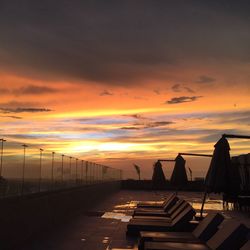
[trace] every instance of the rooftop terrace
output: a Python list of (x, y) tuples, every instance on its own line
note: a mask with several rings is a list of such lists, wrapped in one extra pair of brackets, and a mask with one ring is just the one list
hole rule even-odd
[[(161, 191), (157, 192), (147, 191), (135, 191), (121, 190), (109, 196), (97, 204), (87, 211), (82, 211), (76, 216), (69, 216), (70, 219), (65, 221), (55, 228), (50, 231), (42, 232), (26, 245), (18, 249), (27, 250), (64, 250), (73, 249), (106, 250), (137, 249), (137, 238), (126, 237), (126, 226), (134, 208), (138, 201), (151, 200), (160, 200), (169, 195), (170, 191)], [(240, 212), (223, 209), (223, 203), (220, 195), (211, 194), (208, 199), (205, 205), (205, 211), (220, 210), (226, 216), (237, 218), (250, 228), (250, 218), (249, 213)], [(199, 212), (203, 195), (203, 192), (179, 192), (178, 196), (187, 200)]]

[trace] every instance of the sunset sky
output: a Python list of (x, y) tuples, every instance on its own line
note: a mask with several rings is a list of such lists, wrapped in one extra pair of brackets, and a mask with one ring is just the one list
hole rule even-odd
[[(0, 1), (0, 136), (8, 141), (22, 142), (69, 155), (124, 169), (124, 177), (137, 177), (132, 164), (136, 163), (142, 167), (142, 179), (152, 176), (152, 163), (159, 158), (172, 159), (179, 152), (213, 153), (213, 146), (223, 133), (250, 135), (250, 1), (196, 1), (189, 0), (157, 1), (85, 1), (53, 0), (41, 1), (25, 0)], [(209, 163), (208, 159), (186, 157), (187, 166), (193, 169), (194, 176), (205, 176)], [(230, 139), (231, 155), (250, 152), (250, 141)], [(172, 168), (172, 164), (164, 165), (168, 178)]]

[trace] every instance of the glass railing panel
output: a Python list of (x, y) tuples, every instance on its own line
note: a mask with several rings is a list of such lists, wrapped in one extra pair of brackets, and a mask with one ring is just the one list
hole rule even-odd
[(51, 191), (68, 188), (94, 184), (116, 180), (120, 180), (122, 176), (121, 170), (114, 169), (103, 165), (58, 153), (47, 150), (34, 145), (27, 145), (20, 142), (9, 141), (0, 139), (0, 198), (4, 197), (31, 194), (34, 193)]

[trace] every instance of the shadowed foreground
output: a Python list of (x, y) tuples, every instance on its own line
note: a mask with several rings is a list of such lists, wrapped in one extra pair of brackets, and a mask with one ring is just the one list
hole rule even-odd
[[(82, 211), (80, 215), (49, 232), (43, 232), (26, 245), (18, 249), (27, 250), (65, 250), (72, 249), (76, 250), (81, 249), (97, 250), (126, 249), (137, 249), (137, 238), (126, 238), (126, 225), (138, 200), (159, 200), (171, 193), (167, 192), (126, 191), (120, 191), (112, 195), (94, 207), (89, 211)], [(199, 211), (202, 198), (202, 193), (196, 192), (181, 192), (177, 195), (184, 198), (191, 203), (192, 206)], [(223, 210), (221, 197), (217, 195), (211, 195), (205, 206), (205, 212), (211, 210)], [(250, 217), (243, 213), (238, 213), (234, 211), (224, 211), (226, 216), (235, 217), (244, 222), (245, 225), (250, 226)]]

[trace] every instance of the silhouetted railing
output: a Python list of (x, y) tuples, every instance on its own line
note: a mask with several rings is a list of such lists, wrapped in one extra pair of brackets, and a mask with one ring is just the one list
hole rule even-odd
[(4, 197), (22, 195), (70, 188), (79, 186), (88, 185), (119, 180), (122, 178), (122, 171), (118, 169), (113, 168), (92, 162), (84, 160), (63, 154), (61, 154), (40, 148), (37, 148), (33, 145), (28, 145), (0, 139), (0, 197)]

